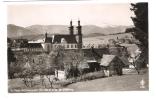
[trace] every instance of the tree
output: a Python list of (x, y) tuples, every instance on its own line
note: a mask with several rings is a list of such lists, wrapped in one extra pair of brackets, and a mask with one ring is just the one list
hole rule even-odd
[(47, 54), (43, 53), (44, 54), (38, 55), (37, 71), (37, 73), (38, 73), (40, 77), (40, 81), (42, 85), (42, 86), (46, 87), (46, 85), (44, 75), (48, 74), (47, 73), (46, 68), (47, 64), (46, 60), (47, 62)]
[(131, 18), (133, 22), (135, 27), (133, 29), (133, 36), (140, 41), (140, 44), (137, 45), (141, 48), (140, 49), (142, 52), (139, 59), (137, 60), (141, 60), (142, 65), (141, 66), (143, 67), (147, 65), (148, 63), (148, 3), (139, 3), (133, 4), (133, 3), (131, 4), (132, 8), (130, 10), (134, 12), (135, 16), (133, 17), (131, 17)]
[(14, 61), (15, 63), (16, 59), (13, 52), (10, 47), (8, 47), (7, 51), (8, 55), (7, 53), (8, 58), (7, 56), (8, 62), (8, 78), (13, 78), (14, 76), (14, 72), (12, 72), (12, 69), (13, 65), (12, 67), (13, 63)]
[(58, 46), (57, 50), (56, 48), (57, 53), (56, 58), (56, 66), (59, 67), (57, 68), (61, 70), (64, 69), (64, 65), (63, 60), (65, 56), (65, 50), (63, 46)]
[(66, 74), (67, 79), (68, 78), (75, 77), (79, 76), (79, 73), (81, 76), (80, 69), (79, 67), (78, 69), (78, 65), (79, 65), (81, 61), (83, 61), (84, 58), (83, 51), (79, 50), (77, 51), (69, 51), (66, 53), (65, 54), (64, 60), (63, 61), (65, 66)]
[(47, 80), (48, 78), (49, 85), (50, 83), (50, 88), (53, 88), (53, 83), (58, 80), (57, 79), (57, 78), (53, 76), (54, 72), (53, 74), (54, 70), (62, 69), (61, 68), (62, 65), (63, 67), (63, 60), (64, 50), (60, 45), (58, 48), (54, 49), (49, 53), (46, 66), (45, 65), (46, 71), (46, 75), (45, 73)]
[(21, 75), (22, 75), (24, 84), (28, 87), (33, 87), (34, 85), (33, 84), (33, 80), (36, 73), (36, 64), (34, 62), (34, 58), (33, 60), (32, 56), (28, 55), (23, 57), (24, 61), (23, 64), (24, 62), (24, 67), (23, 67)]
[(140, 74), (139, 67), (135, 67), (137, 66), (137, 61), (140, 56), (141, 52), (140, 50), (137, 50), (133, 53), (129, 54), (129, 61), (133, 66), (137, 72), (139, 74)]

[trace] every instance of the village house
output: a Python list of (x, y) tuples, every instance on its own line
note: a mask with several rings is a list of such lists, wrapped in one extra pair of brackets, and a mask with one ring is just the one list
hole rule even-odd
[(103, 56), (101, 60), (100, 64), (104, 70), (106, 76), (118, 75), (122, 75), (122, 68), (126, 66), (125, 64), (118, 56), (114, 55), (103, 55)]
[(11, 40), (11, 38), (9, 42), (11, 43), (11, 47), (14, 48), (23, 48), (24, 47), (28, 44), (28, 40), (26, 39), (15, 39)]
[(78, 70), (80, 71), (78, 73), (84, 74), (97, 71), (101, 70), (100, 64), (99, 61), (101, 58), (102, 57), (98, 57), (96, 53), (95, 55), (95, 51), (94, 53), (91, 48), (88, 53), (87, 51), (87, 54), (84, 55), (84, 50), (82, 50), (82, 55), (83, 55), (82, 59), (79, 55), (80, 58), (77, 58), (80, 60), (73, 60), (69, 57), (65, 57), (64, 61), (63, 68), (57, 68), (56, 73), (55, 77), (56, 76), (59, 79), (69, 78), (65, 76), (67, 75), (68, 77), (68, 74), (67, 72), (70, 70), (74, 71), (75, 72), (73, 73), (74, 72), (69, 73), (73, 75), (69, 75), (70, 76), (77, 76), (76, 72), (75, 71)]
[(29, 43), (24, 47), (20, 49), (23, 50), (25, 52), (43, 52), (43, 49), (41, 43)]
[[(91, 72), (99, 71), (101, 68), (100, 69), (100, 64), (95, 60), (82, 60), (84, 61), (80, 61), (80, 63), (76, 66), (71, 66), (71, 63), (70, 62), (66, 62), (64, 65), (64, 69), (60, 70), (62, 69), (57, 70), (56, 68), (55, 73), (55, 77), (56, 77), (60, 80), (65, 80), (67, 77), (68, 79), (67, 74), (72, 74), (72, 72), (70, 73), (68, 73), (68, 69), (73, 69), (77, 68), (77, 70), (81, 71), (81, 74), (85, 74)], [(73, 76), (77, 76), (78, 72), (77, 74), (75, 69), (73, 75)], [(72, 67), (74, 68), (71, 68)]]
[(98, 71), (101, 69), (100, 66), (100, 64), (95, 60), (84, 60), (80, 62), (78, 66), (78, 68), (82, 70), (84, 74), (85, 73), (86, 73)]

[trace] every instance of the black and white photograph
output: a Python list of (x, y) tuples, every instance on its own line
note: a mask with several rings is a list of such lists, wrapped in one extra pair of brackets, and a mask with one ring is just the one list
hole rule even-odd
[(148, 36), (149, 32), (148, 25), (149, 27), (148, 18), (148, 2), (143, 2), (111, 3), (84, 3), (79, 3), (33, 4), (11, 4), (7, 5), (7, 64), (8, 86), (8, 93), (37, 93), (44, 92), (48, 93), (55, 92), (92, 92), (121, 91), (149, 91), (149, 38)]

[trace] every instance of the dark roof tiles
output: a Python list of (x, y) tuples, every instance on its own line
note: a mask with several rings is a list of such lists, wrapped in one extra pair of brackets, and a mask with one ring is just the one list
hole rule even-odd
[(64, 38), (67, 43), (77, 43), (76, 39), (76, 35), (54, 35), (53, 43), (61, 43), (61, 39), (63, 39)]
[(42, 48), (42, 47), (41, 43), (28, 43), (27, 46), (27, 48)]

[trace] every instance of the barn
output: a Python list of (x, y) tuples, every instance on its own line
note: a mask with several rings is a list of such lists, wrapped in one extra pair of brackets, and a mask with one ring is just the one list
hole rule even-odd
[(124, 62), (123, 63), (122, 58), (121, 60), (118, 56), (114, 55), (103, 55), (103, 56), (100, 63), (101, 66), (104, 70), (106, 76), (118, 75), (122, 75), (122, 68), (126, 66)]

